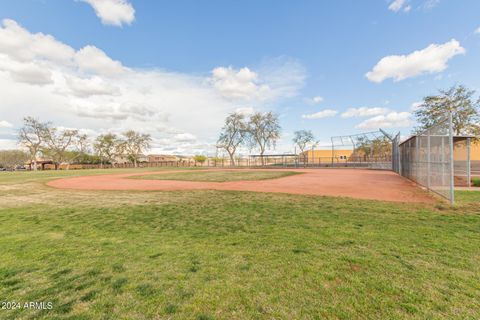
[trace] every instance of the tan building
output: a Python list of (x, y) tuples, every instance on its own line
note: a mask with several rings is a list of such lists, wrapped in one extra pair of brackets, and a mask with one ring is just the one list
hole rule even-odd
[(305, 161), (309, 163), (314, 163), (331, 162), (333, 157), (334, 162), (345, 162), (353, 155), (353, 150), (339, 149), (338, 150), (324, 149), (323, 150), (319, 149), (320, 150), (308, 150), (300, 154), (300, 161)]
[[(468, 157), (468, 149), (466, 143), (466, 141), (457, 141), (459, 142), (455, 142), (454, 155), (454, 160), (459, 161), (466, 160)], [(470, 160), (473, 161), (480, 161), (480, 141), (472, 141), (470, 145)]]

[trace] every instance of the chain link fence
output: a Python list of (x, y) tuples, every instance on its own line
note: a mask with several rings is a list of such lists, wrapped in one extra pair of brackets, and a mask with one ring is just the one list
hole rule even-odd
[(399, 145), (399, 155), (393, 158), (393, 166), (394, 170), (403, 176), (421, 185), (447, 199), (453, 204), (454, 202), (454, 149), (452, 120), (451, 115), (449, 117), (417, 135), (410, 138)]

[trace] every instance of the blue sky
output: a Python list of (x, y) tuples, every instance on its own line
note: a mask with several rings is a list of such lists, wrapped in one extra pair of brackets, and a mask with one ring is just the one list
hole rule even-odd
[[(476, 0), (455, 0), (287, 1), (168, 1), (113, 0), (63, 1), (43, 0), (21, 1), (5, 0), (0, 3), (0, 19), (5, 19), (0, 30), (0, 84), (5, 90), (0, 108), (0, 148), (12, 148), (15, 133), (23, 116), (33, 115), (61, 126), (79, 128), (92, 135), (108, 131), (120, 132), (128, 128), (149, 132), (154, 138), (154, 151), (182, 153), (210, 152), (225, 116), (236, 109), (243, 112), (272, 110), (280, 114), (284, 135), (278, 147), (279, 152), (292, 150), (291, 133), (299, 129), (311, 129), (323, 144), (330, 136), (377, 130), (378, 126), (407, 135), (414, 124), (410, 115), (412, 105), (424, 96), (455, 84), (464, 84), (480, 92), (480, 31), (480, 2)], [(48, 45), (47, 34), (59, 47)], [(12, 39), (23, 39), (12, 45)]]

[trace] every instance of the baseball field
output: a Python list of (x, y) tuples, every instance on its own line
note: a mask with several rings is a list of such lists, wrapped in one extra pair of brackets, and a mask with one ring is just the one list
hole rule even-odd
[[(0, 319), (373, 319), (423, 319), (480, 318), (480, 191), (457, 191), (457, 205), (453, 207), (395, 174), (385, 171), (334, 169), (300, 170), (231, 170), (155, 169), (131, 169), (25, 172), (0, 172)], [(23, 303), (45, 302), (45, 308), (24, 308)]]

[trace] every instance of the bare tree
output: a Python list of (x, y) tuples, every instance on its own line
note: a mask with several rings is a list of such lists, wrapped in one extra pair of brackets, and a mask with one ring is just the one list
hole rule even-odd
[(217, 142), (217, 146), (222, 148), (226, 150), (230, 157), (231, 165), (235, 166), (235, 157), (234, 157), (238, 147), (243, 143), (244, 143), (247, 131), (247, 125), (245, 122), (245, 115), (238, 113), (232, 113), (226, 118), (224, 127), (223, 127), (219, 138)]
[(119, 150), (129, 158), (133, 162), (135, 167), (139, 166), (138, 165), (138, 160), (141, 154), (146, 150), (150, 148), (151, 138), (150, 134), (143, 134), (136, 132), (132, 130), (123, 133), (125, 138), (119, 145)]
[(71, 152), (66, 153), (67, 170), (71, 169), (70, 168), (70, 164), (80, 158), (88, 154), (90, 143), (86, 134), (79, 134), (77, 133), (74, 137), (72, 141), (71, 148)]
[(66, 130), (59, 130), (56, 128), (49, 128), (45, 133), (44, 137), (46, 144), (46, 148), (43, 149), (43, 153), (51, 158), (55, 165), (56, 170), (60, 164), (64, 162), (68, 162), (68, 154), (69, 148), (73, 146), (78, 136), (78, 130), (64, 129)]
[[(308, 145), (314, 147), (316, 144), (314, 136), (311, 130), (300, 130), (294, 132), (294, 136), (292, 140), (296, 146), (298, 146), (300, 152), (299, 153), (303, 159), (301, 160), (306, 161), (308, 157), (308, 154), (303, 154)], [(313, 158), (313, 153), (312, 156)]]
[(281, 127), (280, 126), (278, 116), (270, 112), (267, 113), (256, 113), (251, 116), (248, 123), (248, 136), (251, 147), (258, 147), (262, 161), (262, 165), (265, 164), (263, 156), (266, 150), (266, 149), (275, 148), (277, 140), (280, 138)]
[(296, 146), (298, 146), (300, 153), (304, 152), (307, 146), (312, 146), (316, 145), (315, 138), (311, 130), (300, 130), (294, 132), (294, 136), (292, 140)]
[(23, 146), (28, 149), (30, 160), (33, 164), (33, 170), (37, 170), (37, 158), (45, 144), (45, 135), (50, 127), (50, 123), (43, 123), (36, 119), (32, 117), (25, 117), (23, 126), (19, 132), (19, 143)]
[(101, 167), (103, 167), (103, 163), (106, 162), (112, 163), (119, 152), (119, 146), (120, 142), (116, 135), (111, 133), (107, 133), (97, 137), (94, 144), (94, 149), (97, 154), (101, 159)]

